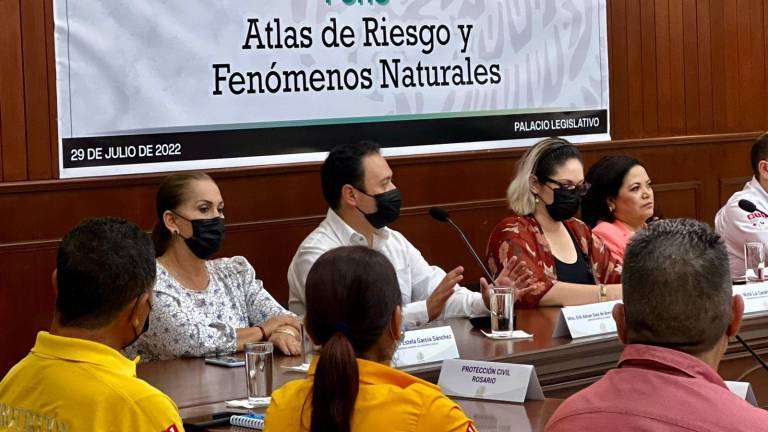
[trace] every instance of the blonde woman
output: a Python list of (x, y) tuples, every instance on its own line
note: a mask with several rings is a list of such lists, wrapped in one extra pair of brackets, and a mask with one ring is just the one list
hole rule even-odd
[(487, 248), (487, 260), (493, 272), (500, 271), (507, 259), (514, 256), (532, 270), (537, 287), (522, 293), (517, 302), (519, 307), (556, 306), (574, 305), (621, 299), (621, 269), (601, 240), (592, 236), (590, 229), (582, 222), (574, 217), (590, 185), (585, 182), (581, 156), (577, 148), (566, 140), (559, 138), (548, 138), (531, 147), (519, 161), (517, 174), (508, 189), (509, 206), (515, 214), (501, 221), (493, 230)]

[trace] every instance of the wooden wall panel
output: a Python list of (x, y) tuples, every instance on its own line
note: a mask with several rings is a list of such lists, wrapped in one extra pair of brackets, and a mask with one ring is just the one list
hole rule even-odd
[(669, 33), (669, 54), (670, 98), (669, 102), (670, 106), (670, 135), (677, 136), (685, 135), (687, 133), (686, 122), (686, 106), (685, 59), (686, 55), (684, 49), (683, 13), (681, 0), (671, 0), (668, 5)]
[(658, 134), (661, 136), (670, 136), (672, 129), (672, 71), (671, 64), (673, 60), (671, 56), (670, 28), (669, 5), (669, 0), (655, 0), (655, 7), (656, 60), (657, 69), (656, 74), (658, 89), (658, 105), (659, 123)]
[(49, 90), (47, 85), (46, 30), (44, 11), (44, 3), (37, 1), (21, 1), (21, 11), (22, 35), (28, 35), (22, 38), (24, 79), (25, 113), (26, 120), (28, 180), (40, 180), (52, 178), (51, 165), (52, 156), (50, 144), (52, 137), (50, 133), (48, 105)]
[[(763, 101), (768, 97), (766, 73), (768, 13), (767, 0), (735, 0), (731, 1), (693, 0), (612, 0), (607, 3), (612, 136), (616, 140), (756, 131), (768, 125), (768, 109)], [(32, 2), (9, 0), (0, 5), (0, 108), (0, 182), (55, 179), (58, 174), (58, 158), (52, 1)]]
[(725, 100), (727, 127), (728, 131), (738, 130), (741, 123), (741, 118), (743, 113), (739, 111), (739, 91), (740, 87), (738, 34), (739, 30), (738, 13), (737, 9), (727, 2), (719, 2), (723, 5), (726, 28), (724, 33), (725, 43), (725, 79), (724, 83), (726, 91)]
[(720, 180), (719, 198), (719, 202), (723, 203), (727, 202), (728, 198), (736, 192), (742, 190), (745, 184), (752, 178), (748, 176), (744, 176), (742, 177), (728, 178), (724, 178)]
[(654, 184), (654, 193), (655, 213), (662, 218), (693, 218), (700, 219), (700, 202), (701, 182), (697, 181), (690, 181), (674, 183)]
[(684, 102), (685, 112), (685, 130), (701, 130), (701, 106), (700, 102), (699, 73), (698, 29), (697, 10), (697, 0), (683, 0), (682, 5), (682, 34), (683, 62), (680, 62), (684, 69), (684, 84), (682, 88), (684, 99), (680, 99)]
[(20, 19), (20, 1), (7, 0), (0, 2), (0, 61), (0, 100), (2, 100), (0, 119), (2, 123), (3, 181), (14, 181), (27, 180), (27, 145), (25, 129), (25, 103), (23, 83), (22, 38)]
[(698, 68), (697, 72), (698, 78), (694, 84), (698, 84), (699, 90), (698, 92), (699, 96), (700, 133), (705, 134), (711, 134), (714, 130), (713, 97), (713, 91), (712, 50), (713, 50), (710, 24), (710, 0), (695, 0), (696, 8), (696, 20), (697, 20), (695, 40), (698, 51)]
[[(768, 129), (766, 62), (768, 58), (768, 0), (611, 0), (607, 1), (612, 142), (583, 146), (586, 166), (605, 154), (626, 153), (642, 159), (657, 187), (659, 210), (667, 216), (697, 217), (710, 223), (721, 204), (749, 178), (748, 148), (759, 130)], [(53, 267), (57, 239), (82, 218), (92, 216), (122, 216), (149, 230), (154, 223), (153, 194), (162, 175), (142, 175), (107, 179), (55, 180), (58, 175), (57, 134), (52, 0), (40, 2), (0, 0), (0, 209), (0, 306), (0, 316), (20, 326), (4, 326), (0, 333), (0, 375), (29, 349), (37, 330), (47, 327), (53, 305), (48, 278)], [(449, 226), (430, 220), (427, 208), (437, 204), (448, 208), (481, 254), (493, 225), (507, 213), (504, 193), (522, 149), (394, 158), (395, 183), (403, 189), (403, 217), (395, 224), (432, 263), (448, 268), (463, 263), (470, 281), (481, 275)], [(301, 164), (292, 166), (234, 169), (213, 172), (227, 203), (228, 237), (222, 255), (244, 254), (279, 301), (287, 301), (285, 271), (297, 244), (324, 217), (325, 207), (320, 193), (318, 164)]]
[[(641, 71), (643, 62), (642, 56), (643, 50), (642, 31), (641, 20), (637, 19), (641, 13), (640, 1), (635, 2), (628, 2), (626, 6), (626, 31), (627, 67), (627, 71)], [(644, 80), (634, 79), (628, 79), (629, 84), (628, 89), (628, 106), (627, 110), (630, 121), (627, 130), (627, 137), (632, 138), (641, 138), (643, 134), (644, 121), (643, 120), (643, 91), (646, 84)]]
[[(611, 71), (628, 71), (627, 46), (627, 31), (626, 2), (620, 1), (608, 2), (608, 13), (609, 19), (608, 23), (609, 47), (609, 67)], [(609, 74), (611, 118), (612, 131), (627, 131), (630, 124), (629, 109), (629, 77), (625, 72), (616, 74)]]

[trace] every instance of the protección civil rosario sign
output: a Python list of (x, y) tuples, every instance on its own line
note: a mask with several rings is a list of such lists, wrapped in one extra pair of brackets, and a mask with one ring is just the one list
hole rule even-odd
[(527, 146), (543, 137), (557, 135), (581, 142), (610, 139), (605, 0), (520, 2), (501, 0), (474, 1), (358, 0), (187, 0), (112, 2), (93, 0), (55, 0), (56, 58), (61, 177), (78, 177), (318, 161), (335, 145), (369, 138), (381, 142), (386, 156)]

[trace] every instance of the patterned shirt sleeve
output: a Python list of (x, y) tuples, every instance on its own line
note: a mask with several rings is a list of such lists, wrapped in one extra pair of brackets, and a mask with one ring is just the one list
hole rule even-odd
[(256, 278), (256, 274), (253, 268), (244, 257), (233, 257), (230, 262), (231, 264), (231, 271), (238, 276), (239, 282), (239, 286), (243, 288), (245, 296), (245, 308), (247, 312), (249, 326), (260, 324), (276, 316), (290, 313), (274, 299), (264, 287), (263, 282)]
[(545, 243), (541, 234), (531, 217), (514, 216), (505, 219), (495, 227), (491, 235), (487, 251), (487, 260), (492, 273), (496, 276), (502, 269), (507, 259), (515, 256), (521, 261), (526, 263), (527, 268), (532, 271), (534, 280), (539, 283), (537, 288), (527, 291), (516, 299), (516, 306), (523, 308), (536, 308), (541, 299), (552, 287), (556, 281), (553, 257)]

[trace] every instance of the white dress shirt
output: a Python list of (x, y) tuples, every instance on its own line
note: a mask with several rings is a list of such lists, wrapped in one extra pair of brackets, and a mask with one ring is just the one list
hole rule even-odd
[[(718, 212), (715, 218), (715, 230), (724, 240), (727, 248), (732, 278), (745, 277), (744, 246), (745, 242), (760, 242), (767, 246), (768, 240), (768, 218), (759, 211), (768, 211), (768, 194), (762, 187), (758, 181), (753, 177), (751, 181), (746, 183), (742, 191), (736, 192)], [(738, 202), (742, 199), (746, 199), (757, 205), (758, 211), (750, 214), (738, 207)]]
[[(430, 266), (415, 247), (400, 233), (385, 227), (381, 229), (374, 235), (372, 248), (380, 252), (387, 257), (395, 268), (402, 296), (404, 328), (409, 329), (428, 322), (426, 300), (446, 275), (445, 271), (436, 266)], [(289, 309), (300, 316), (306, 312), (305, 289), (305, 282), (310, 269), (316, 260), (325, 252), (337, 247), (359, 245), (368, 246), (366, 238), (352, 229), (333, 210), (329, 208), (326, 218), (300, 245), (288, 269), (289, 299)], [(485, 315), (489, 313), (483, 301), (481, 294), (456, 285), (453, 295), (448, 299), (441, 318), (462, 317)]]

